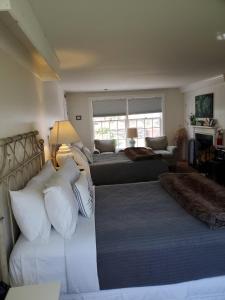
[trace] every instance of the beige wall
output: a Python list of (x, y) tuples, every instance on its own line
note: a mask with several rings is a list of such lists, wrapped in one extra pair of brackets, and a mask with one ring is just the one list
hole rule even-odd
[(189, 91), (184, 93), (185, 115), (185, 125), (188, 131), (189, 137), (193, 137), (193, 128), (190, 124), (189, 117), (191, 113), (195, 114), (195, 96), (198, 95), (209, 93), (214, 93), (214, 118), (218, 121), (217, 126), (224, 128), (225, 128), (225, 83), (223, 82), (224, 83), (219, 83), (212, 86), (212, 85), (207, 86), (199, 88), (196, 87), (193, 91)]
[[(92, 112), (91, 99), (96, 97), (131, 96), (163, 95), (165, 99), (165, 133), (168, 137), (170, 145), (173, 141), (174, 135), (178, 128), (184, 125), (184, 117), (183, 96), (178, 89), (165, 89), (161, 90), (138, 91), (122, 92), (88, 93), (68, 93), (66, 97), (67, 102), (68, 116), (70, 120), (74, 126), (77, 130), (84, 144), (91, 148), (92, 148), (93, 144), (93, 139)], [(76, 115), (82, 115), (82, 120), (78, 122), (75, 118)]]
[[(53, 125), (54, 121), (60, 119), (64, 119), (64, 98), (57, 82), (42, 82), (31, 73), (25, 60), (26, 56), (24, 54), (27, 50), (23, 50), (16, 40), (10, 34), (0, 37), (0, 118), (0, 138), (9, 136), (25, 132), (36, 129), (40, 131), (40, 137), (44, 138), (46, 146), (46, 153), (48, 156), (47, 138), (49, 131), (49, 127)], [(17, 44), (19, 49), (17, 52)], [(9, 52), (5, 50), (9, 48)]]

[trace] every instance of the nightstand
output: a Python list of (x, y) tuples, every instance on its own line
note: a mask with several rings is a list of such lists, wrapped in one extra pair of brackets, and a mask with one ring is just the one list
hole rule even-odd
[(10, 289), (5, 300), (55, 300), (59, 300), (60, 288), (60, 284), (58, 283), (48, 283), (50, 284), (30, 285), (20, 287), (10, 288)]

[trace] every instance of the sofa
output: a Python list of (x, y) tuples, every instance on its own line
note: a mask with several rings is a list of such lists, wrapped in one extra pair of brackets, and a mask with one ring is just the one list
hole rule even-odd
[(163, 159), (167, 162), (170, 169), (175, 169), (177, 161), (177, 146), (172, 145), (168, 145), (168, 140), (166, 136), (162, 136), (160, 137), (146, 137), (145, 140), (146, 147), (148, 147), (152, 149), (156, 154), (161, 154), (162, 158)]

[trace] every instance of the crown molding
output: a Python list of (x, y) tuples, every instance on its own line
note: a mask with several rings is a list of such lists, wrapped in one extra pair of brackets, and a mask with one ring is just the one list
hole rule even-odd
[(31, 57), (32, 65), (34, 66), (32, 72), (43, 81), (59, 80), (59, 75), (60, 71), (59, 62), (54, 50), (49, 43), (43, 32), (40, 24), (36, 16), (33, 11), (31, 6), (28, 0), (0, 0), (0, 20), (18, 41), (28, 50)]
[(180, 88), (180, 91), (183, 93), (185, 93), (197, 90), (202, 88), (215, 86), (216, 85), (221, 84), (225, 82), (225, 74), (221, 74), (221, 75), (214, 77), (210, 78), (200, 81), (190, 84)]
[(11, 7), (10, 0), (1, 0), (0, 5), (0, 11), (9, 11), (7, 10), (11, 9)]

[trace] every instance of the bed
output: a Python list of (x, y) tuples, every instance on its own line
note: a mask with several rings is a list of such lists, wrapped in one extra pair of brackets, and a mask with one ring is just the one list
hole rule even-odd
[(126, 156), (123, 151), (118, 153), (96, 154), (93, 155), (93, 162), (90, 166), (91, 175), (94, 185), (120, 184), (125, 183), (140, 182), (153, 180), (157, 180), (160, 174), (168, 171), (168, 164), (163, 160), (159, 158), (139, 161), (133, 161)]
[[(10, 272), (12, 283), (17, 285), (51, 281), (61, 281), (61, 300), (116, 299), (154, 299), (158, 300), (179, 299), (225, 299), (225, 248), (224, 229), (213, 231), (208, 229), (206, 225), (190, 215), (160, 186), (159, 182), (144, 182), (131, 184), (100, 186), (96, 188), (96, 201), (95, 215), (89, 219), (79, 216), (76, 232), (70, 240), (63, 240), (53, 229), (49, 241), (44, 243), (34, 242), (27, 242), (21, 234), (18, 239), (15, 233), (17, 228), (10, 211), (7, 193), (1, 199), (1, 205), (4, 206), (3, 217), (0, 228), (2, 233), (0, 246), (1, 262), (1, 276), (5, 281), (9, 281), (8, 260), (11, 252), (10, 265)], [(42, 156), (43, 150), (37, 152), (26, 156), (25, 162), (22, 158), (11, 171), (5, 173), (0, 182), (5, 191), (9, 188), (8, 183), (9, 176), (19, 173), (24, 180), (23, 184), (36, 173), (42, 164)], [(31, 166), (35, 166), (35, 171), (30, 172)], [(21, 188), (20, 183), (13, 188)]]
[(162, 188), (158, 182), (128, 184), (113, 186), (96, 187), (96, 204), (95, 217), (88, 219), (80, 217), (77, 231), (71, 240), (64, 240), (53, 231), (50, 240), (46, 245), (37, 241), (33, 243), (26, 241), (21, 235), (11, 255), (10, 264), (11, 276), (15, 285), (28, 284), (53, 280), (60, 281), (62, 285), (62, 299), (67, 294), (84, 293), (97, 293), (99, 289), (111, 291), (127, 289), (134, 287), (144, 287), (144, 291), (148, 286), (163, 286), (187, 283), (191, 281), (217, 277), (221, 279), (225, 273), (225, 247), (224, 230), (210, 231), (206, 225), (185, 212)]

